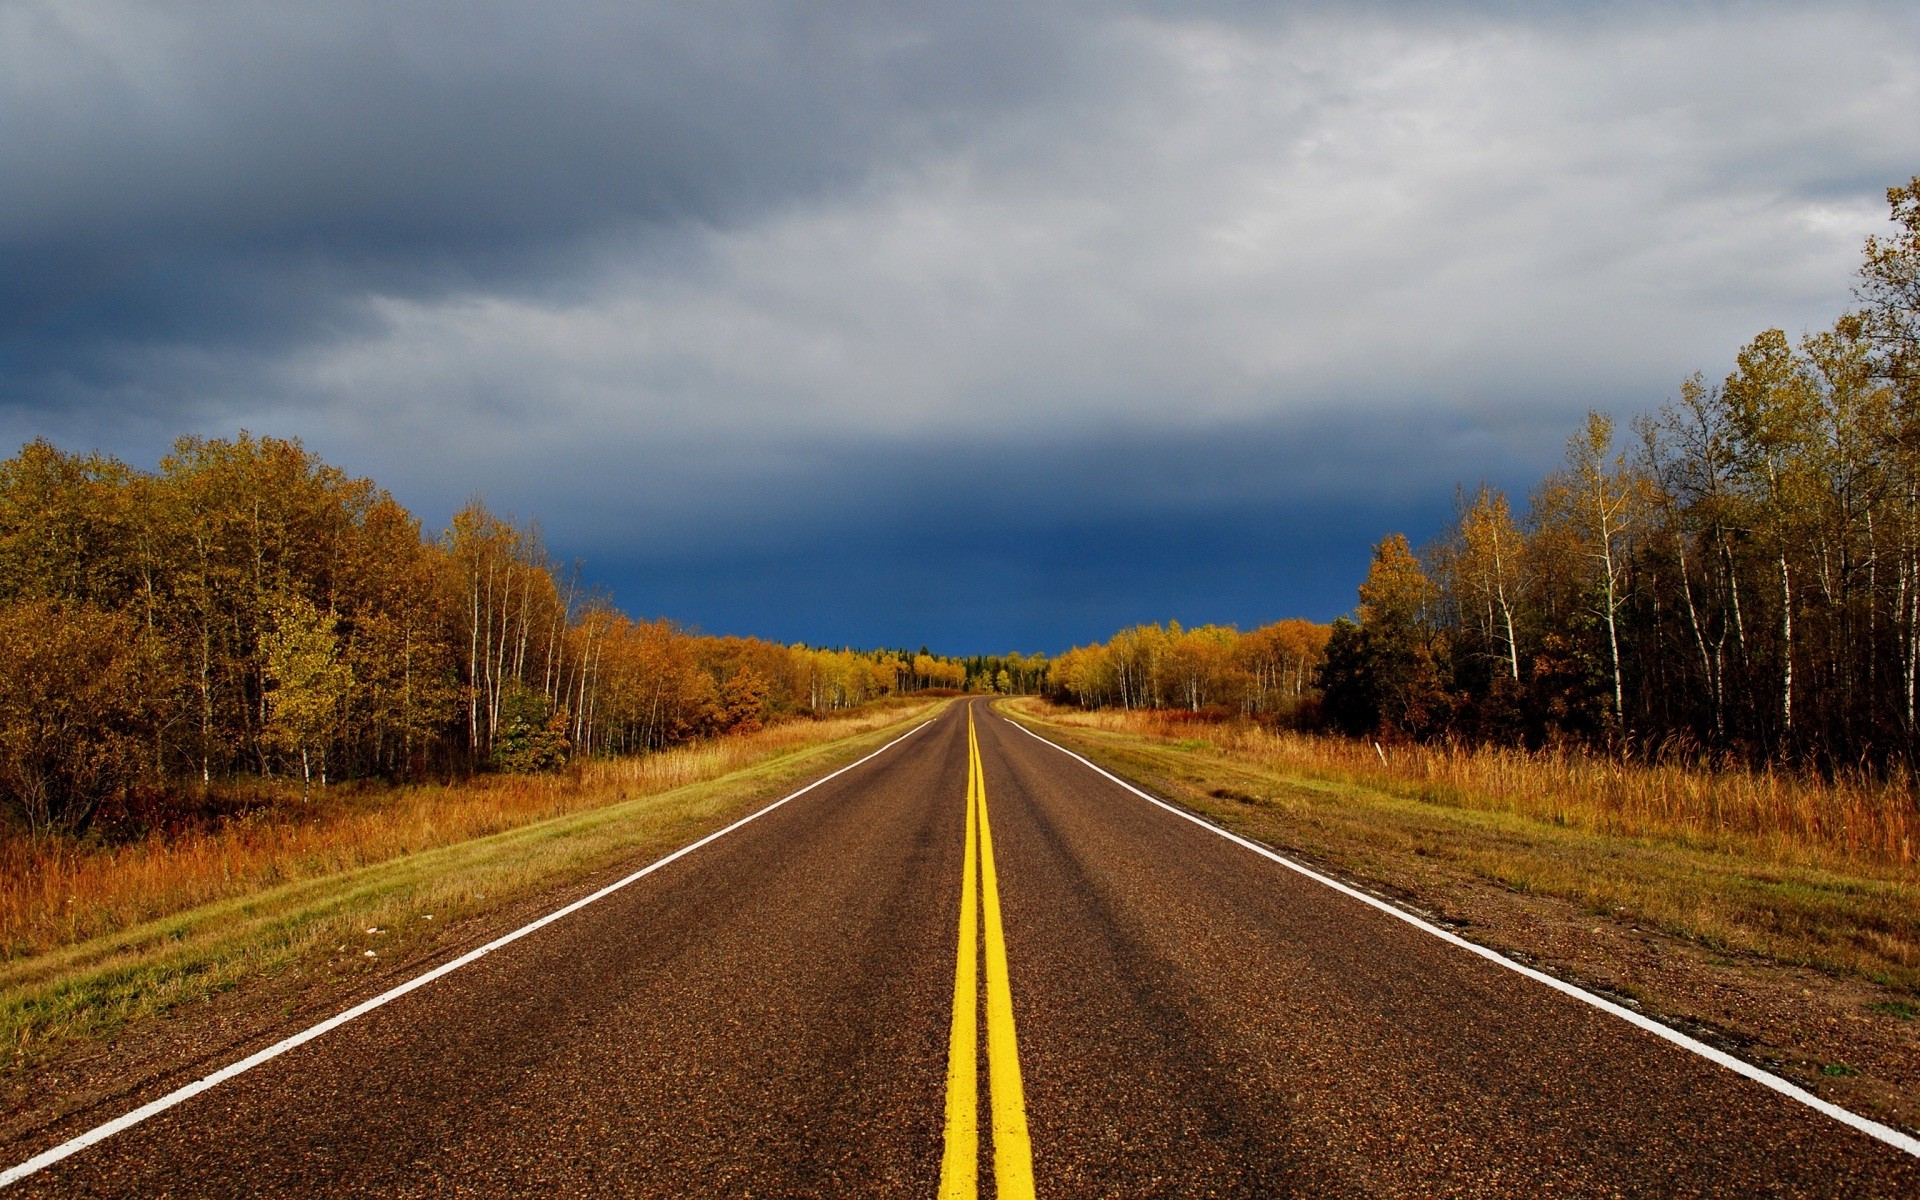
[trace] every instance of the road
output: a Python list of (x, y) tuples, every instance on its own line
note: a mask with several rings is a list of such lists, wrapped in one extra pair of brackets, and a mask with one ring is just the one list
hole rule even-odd
[[(1609, 1015), (1439, 940), (1148, 803), (975, 703), (961, 704), (881, 755), (549, 926), (29, 1177), (9, 1191), (18, 1196), (931, 1196), (945, 1194), (1072, 1196), (1920, 1196), (1920, 1161)], [(993, 872), (962, 891), (970, 855)], [(1021, 1152), (1006, 1124), (1018, 1116), (1031, 1147)]]

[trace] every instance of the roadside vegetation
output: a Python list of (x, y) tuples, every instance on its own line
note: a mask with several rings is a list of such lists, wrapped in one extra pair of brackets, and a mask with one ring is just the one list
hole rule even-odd
[(1336, 734), (1273, 729), (1239, 717), (1166, 711), (1082, 710), (1027, 697), (1003, 703), (1010, 716), (1218, 824), (1413, 908), (1481, 943), (1639, 1006), (1847, 1105), (1913, 1129), (1920, 1122), (1920, 875), (1890, 840), (1885, 814), (1903, 811), (1905, 783), (1859, 775), (1832, 782), (1815, 774), (1633, 762), (1576, 749), (1543, 750), (1364, 741)]
[(1920, 178), (1889, 191), (1893, 235), (1868, 240), (1855, 288), (1858, 308), (1799, 340), (1769, 329), (1740, 350), (1734, 370), (1718, 385), (1695, 375), (1664, 408), (1631, 421), (1627, 437), (1608, 415), (1592, 413), (1569, 441), (1564, 467), (1540, 481), (1522, 506), (1486, 485), (1460, 491), (1456, 521), (1420, 554), (1398, 533), (1377, 544), (1354, 619), (1335, 621), (1314, 657), (1311, 692), (1275, 705), (1234, 631), (1139, 628), (1057, 658), (1049, 683), (1054, 695), (1082, 706), (1232, 711), (1296, 726), (1324, 726), (1369, 740), (1541, 748), (1584, 746), (1613, 759), (1813, 772), (1836, 781), (1864, 772), (1900, 785), (1872, 791), (1871, 803), (1899, 810), (1871, 814), (1858, 836), (1900, 856), (1919, 848), (1898, 839), (1915, 817), (1909, 782), (1920, 763)]
[(96, 836), (121, 841), (222, 817), (236, 794), (284, 795), (259, 781), (293, 781), (303, 801), (346, 780), (404, 783), (493, 772), (535, 773), (610, 755), (642, 753), (968, 679), (965, 664), (926, 652), (837, 650), (697, 634), (666, 620), (633, 620), (581, 585), (577, 569), (552, 562), (536, 526), (500, 519), (474, 500), (436, 537), (372, 481), (350, 477), (291, 442), (242, 434), (232, 441), (183, 437), (154, 473), (36, 441), (0, 464), (0, 818), (30, 839)]
[(1459, 490), (1454, 521), (1424, 550), (1395, 532), (1378, 542), (1352, 618), (1254, 629), (1139, 625), (1053, 659), (1042, 698), (1008, 701), (1009, 710), (1113, 769), (1234, 830), (1386, 892), (1494, 947), (1630, 999), (1856, 1106), (1912, 1127), (1920, 1120), (1920, 1040), (1912, 1023), (1920, 990), (1920, 373), (1920, 177), (1888, 191), (1894, 233), (1867, 240), (1852, 311), (1797, 341), (1776, 328), (1753, 338), (1721, 383), (1690, 377), (1669, 404), (1620, 427), (1594, 411), (1568, 441), (1565, 461), (1518, 506), (1490, 485)]
[(0, 968), (0, 1070), (17, 1070), (78, 1041), (121, 1030), (130, 1022), (290, 970), (322, 988), (363, 976), (523, 897), (686, 843), (803, 780), (862, 754), (930, 712), (938, 700), (901, 700), (842, 715), (720, 737), (651, 755), (591, 762), (571, 771), (533, 776), (488, 776), (450, 785), (422, 785), (355, 796), (342, 791), (302, 821), (231, 822), (198, 834), (119, 847), (57, 845), (30, 863), (9, 862), (0, 883), (0, 909), (9, 951)]
[[(659, 844), (804, 758), (903, 720), (970, 681), (970, 664), (926, 651), (833, 649), (700, 634), (670, 621), (630, 619), (547, 554), (537, 526), (500, 518), (475, 499), (436, 537), (372, 481), (350, 477), (293, 442), (242, 434), (232, 440), (183, 437), (154, 472), (35, 441), (0, 463), (0, 1064), (28, 1061), (43, 1048), (297, 962), (355, 922), (374, 927), (397, 895), (444, 907), (458, 891), (499, 898)], [(1033, 668), (1017, 657), (978, 668)]]
[(1911, 782), (1903, 775), (1887, 778), (1860, 770), (1825, 776), (1817, 772), (1701, 763), (1682, 758), (1648, 762), (1594, 753), (1574, 743), (1536, 749), (1456, 742), (1383, 742), (1309, 730), (1280, 728), (1222, 713), (1158, 709), (1083, 711), (1051, 704), (1031, 710), (1076, 727), (1119, 731), (1211, 751), (1227, 751), (1318, 779), (1371, 786), (1410, 784), (1417, 798), (1452, 807), (1509, 813), (1558, 827), (1615, 837), (1668, 839), (1700, 850), (1726, 852), (1762, 861), (1902, 871), (1911, 866), (1920, 843), (1920, 817), (1911, 802)]
[(318, 878), (552, 818), (715, 779), (756, 763), (887, 726), (926, 706), (904, 699), (827, 718), (720, 736), (647, 755), (589, 760), (568, 770), (534, 775), (491, 774), (456, 783), (338, 789), (323, 803), (300, 806), (268, 799), (263, 811), (174, 835), (124, 844), (63, 840), (32, 842), (19, 838), (0, 847), (0, 956), (8, 963), (203, 904), (294, 881)]
[(1905, 786), (1859, 777), (1838, 781), (1779, 773), (1626, 762), (1574, 751), (1403, 744), (1387, 748), (1336, 735), (1273, 730), (1238, 720), (1197, 721), (1180, 712), (1081, 712), (1028, 699), (1012, 710), (1067, 732), (1086, 750), (1252, 837), (1301, 849), (1359, 874), (1399, 855), (1443, 865), (1506, 889), (1565, 898), (1608, 918), (1624, 916), (1710, 946), (1857, 976), (1920, 993), (1920, 878), (1908, 866), (1913, 828), (1904, 823)]
[(1855, 288), (1861, 306), (1798, 341), (1774, 328), (1740, 349), (1734, 370), (1718, 385), (1695, 375), (1664, 408), (1636, 419), (1624, 439), (1611, 417), (1593, 412), (1568, 443), (1565, 466), (1539, 483), (1518, 521), (1504, 496), (1484, 486), (1462, 494), (1455, 524), (1419, 559), (1397, 535), (1377, 545), (1356, 621), (1335, 624), (1322, 676), (1324, 716), (1343, 731), (1535, 746), (1571, 739), (1643, 759), (1678, 756), (1910, 778), (1920, 757), (1920, 179), (1888, 192), (1896, 236), (1869, 240)]

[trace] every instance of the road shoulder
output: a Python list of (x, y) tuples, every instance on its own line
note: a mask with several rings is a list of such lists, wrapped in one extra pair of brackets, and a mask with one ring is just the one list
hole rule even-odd
[(24, 989), (6, 998), (15, 1007), (112, 1002), (115, 993), (139, 988), (142, 970), (188, 973), (205, 983), (192, 998), (163, 1012), (104, 1027), (104, 1032), (47, 1047), (7, 1075), (0, 1099), (0, 1138), (11, 1158), (97, 1124), (307, 1027), (597, 890), (630, 872), (938, 718), (945, 706), (935, 706), (854, 736), (780, 755), (714, 779), (553, 819), (302, 885), (293, 897), (271, 892), (174, 917), (190, 934), (178, 957), (121, 966), (109, 960), (83, 981)]
[[(1605, 910), (1547, 888), (1515, 886), (1511, 864), (1530, 855), (1551, 859), (1563, 871), (1569, 854), (1564, 831), (1481, 821), (1443, 806), (1330, 789), (1237, 759), (1195, 739), (1182, 742), (1049, 722), (1028, 705), (996, 705), (1008, 716), (1184, 808), (1519, 961), (1632, 1007), (1790, 1080), (1843, 1107), (1913, 1133), (1920, 1122), (1920, 1023), (1910, 993), (1863, 979), (1714, 945), (1650, 925), (1625, 904)], [(1615, 848), (1606, 869), (1619, 873), (1632, 858), (1630, 843)], [(1483, 853), (1489, 839), (1500, 842), (1499, 855)]]

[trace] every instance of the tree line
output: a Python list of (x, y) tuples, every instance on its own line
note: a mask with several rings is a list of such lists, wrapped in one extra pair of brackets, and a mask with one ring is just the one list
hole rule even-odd
[(1034, 694), (1045, 690), (1051, 659), (1043, 653), (1027, 654), (1011, 653), (1004, 655), (983, 655), (969, 656), (959, 661), (965, 672), (963, 687), (970, 692), (1018, 694)]
[(1571, 738), (1649, 754), (1679, 749), (1830, 768), (1910, 769), (1920, 748), (1920, 177), (1887, 193), (1896, 232), (1868, 240), (1855, 291), (1858, 307), (1796, 341), (1777, 328), (1754, 337), (1719, 383), (1695, 374), (1665, 406), (1620, 428), (1609, 416), (1592, 412), (1568, 442), (1564, 465), (1537, 484), (1520, 514), (1500, 491), (1484, 486), (1459, 494), (1456, 517), (1437, 542), (1417, 555), (1400, 534), (1377, 544), (1355, 618), (1335, 623), (1320, 678), (1326, 719), (1348, 732), (1538, 744)]
[(1309, 723), (1315, 719), (1319, 667), (1331, 632), (1328, 626), (1291, 618), (1244, 633), (1230, 626), (1208, 625), (1184, 628), (1177, 622), (1138, 625), (1118, 632), (1105, 643), (1074, 648), (1052, 660), (1043, 683), (1056, 697), (1088, 708), (1115, 707), (1131, 709), (1180, 708), (1194, 713), (1227, 711), (1272, 722)]
[(472, 501), (435, 537), (385, 491), (323, 462), (296, 442), (243, 434), (232, 440), (184, 437), (151, 473), (99, 454), (72, 454), (37, 440), (0, 465), (0, 804), (35, 834), (83, 831), (132, 793), (186, 802), (194, 791), (234, 777), (295, 777), (307, 789), (345, 778), (413, 779), (437, 773), (550, 769), (578, 755), (629, 753), (967, 678), (965, 664), (939, 656), (823, 649), (696, 634), (668, 620), (631, 620), (549, 557), (537, 526), (505, 520)]

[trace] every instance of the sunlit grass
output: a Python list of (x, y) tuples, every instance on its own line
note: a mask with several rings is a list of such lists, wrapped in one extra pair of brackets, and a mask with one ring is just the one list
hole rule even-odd
[(1920, 851), (1920, 810), (1906, 777), (1845, 776), (1832, 780), (1791, 772), (1631, 762), (1574, 748), (1528, 750), (1431, 744), (1382, 745), (1338, 736), (1271, 730), (1246, 722), (1208, 723), (1201, 739), (1195, 724), (1178, 713), (1103, 710), (1089, 713), (1048, 707), (1046, 718), (1059, 723), (1167, 739), (1183, 750), (1212, 749), (1313, 778), (1385, 788), (1432, 803), (1513, 813), (1569, 828), (1618, 836), (1670, 838), (1784, 862), (1911, 867)]
[(219, 827), (120, 847), (17, 839), (0, 844), (0, 962), (30, 956), (207, 903), (290, 882), (318, 878), (541, 821), (714, 778), (784, 752), (852, 736), (900, 720), (900, 708), (877, 708), (831, 719), (787, 722), (749, 734), (726, 736), (639, 757), (594, 761), (574, 771), (544, 776), (482, 776), (450, 785), (421, 785), (365, 791), (338, 789), (303, 806), (297, 787), (290, 786), (284, 801)]
[[(15, 1071), (67, 1046), (285, 970), (349, 979), (403, 956), (461, 920), (595, 871), (685, 843), (739, 815), (743, 809), (875, 748), (936, 706), (926, 703), (871, 709), (848, 717), (791, 724), (642, 758), (594, 765), (571, 777), (482, 781), (476, 785), (401, 790), (293, 825), (230, 829), (130, 851), (64, 852), (36, 864), (88, 899), (77, 907), (101, 928), (92, 937), (69, 937), (58, 895), (45, 881), (7, 880), (22, 913), (40, 913), (32, 927), (53, 944), (0, 962), (0, 1070)], [(144, 867), (124, 875), (111, 868), (132, 856)]]
[(1309, 853), (1333, 865), (1417, 889), (1434, 883), (1433, 870), (1475, 877), (1510, 891), (1574, 901), (1584, 911), (1684, 936), (1717, 951), (1748, 953), (1920, 991), (1920, 868), (1913, 863), (1913, 806), (1903, 784), (1851, 778), (1833, 782), (1787, 774), (1626, 763), (1572, 751), (1534, 753), (1439, 746), (1381, 746), (1334, 737), (1272, 731), (1234, 722), (1195, 722), (1179, 714), (1077, 711), (1017, 700), (1012, 712), (1049, 723), (1052, 735), (1246, 835)]

